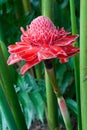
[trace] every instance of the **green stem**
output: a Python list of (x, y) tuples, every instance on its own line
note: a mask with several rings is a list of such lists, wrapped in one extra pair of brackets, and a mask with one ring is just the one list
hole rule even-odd
[(47, 72), (46, 68), (45, 70), (45, 74), (46, 88), (47, 104), (47, 114), (49, 129), (52, 130), (56, 130), (54, 129), (58, 130), (58, 119), (57, 108), (57, 104), (56, 97), (54, 93), (51, 85), (50, 82)]
[(5, 118), (9, 129), (12, 130), (17, 130), (17, 128), (13, 117), (8, 104), (6, 98), (2, 89), (1, 84), (0, 85), (0, 109), (3, 114)]
[[(75, 77), (76, 91), (76, 95), (78, 107), (78, 118), (77, 116), (78, 120), (78, 130), (82, 130), (81, 125), (81, 109), (80, 96), (80, 79), (79, 66), (79, 57), (77, 54), (74, 58), (74, 63)], [(74, 35), (77, 33), (76, 22), (75, 9), (75, 7), (74, 0), (70, 0), (70, 4), (71, 18), (72, 32), (73, 36)], [(75, 42), (74, 46), (77, 47), (78, 47), (78, 42)]]
[(81, 103), (81, 109), (82, 125), (82, 130), (87, 130), (87, 0), (79, 0), (81, 1), (80, 6), (80, 87)]
[[(49, 78), (54, 91), (54, 92), (56, 95), (58, 102), (61, 112), (62, 115), (64, 120), (65, 125), (67, 130), (72, 130), (71, 122), (70, 119), (67, 107), (64, 99), (60, 91), (60, 89), (57, 82), (54, 71), (54, 69), (51, 62), (47, 61), (48, 62), (50, 62), (48, 64), (45, 62), (46, 67)], [(50, 65), (50, 69), (48, 68), (49, 66), (47, 65)]]
[(3, 91), (5, 95), (10, 108), (16, 124), (18, 130), (27, 130), (25, 122), (23, 115), (23, 113), (21, 111), (20, 106), (18, 102), (17, 96), (15, 92), (11, 78), (11, 76), (9, 72), (8, 67), (5, 60), (1, 47), (0, 45), (0, 60), (1, 58), (0, 63), (0, 78), (2, 85), (1, 86)]
[(42, 15), (47, 17), (52, 18), (52, 10), (53, 0), (42, 0)]
[[(46, 71), (46, 68), (45, 70), (45, 75), (46, 87), (47, 101), (47, 110), (48, 114), (47, 112), (48, 116), (48, 122), (50, 130), (56, 130), (54, 129), (58, 130), (58, 115), (57, 104), (57, 100), (52, 88), (51, 84), (50, 83), (48, 75)], [(52, 14), (52, 8), (53, 0), (42, 0), (42, 15), (47, 17), (51, 18)]]
[(35, 67), (36, 77), (37, 78), (41, 79), (42, 78), (42, 74), (41, 71), (42, 73), (41, 63), (40, 63)]
[(25, 13), (30, 12), (31, 9), (30, 0), (22, 0), (22, 2), (24, 10)]

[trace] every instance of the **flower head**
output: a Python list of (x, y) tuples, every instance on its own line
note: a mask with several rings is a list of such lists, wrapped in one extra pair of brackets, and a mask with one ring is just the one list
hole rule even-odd
[(68, 61), (68, 58), (76, 54), (79, 50), (80, 49), (72, 46), (72, 45), (75, 41), (78, 36), (79, 35), (72, 35), (74, 36), (67, 35), (71, 33), (70, 32), (66, 32), (63, 28), (57, 29), (54, 25), (51, 20), (46, 17), (42, 16), (39, 16), (30, 23), (32, 24), (26, 26), (26, 31), (21, 27), (22, 34), (21, 36), (21, 40), (20, 42), (16, 42), (16, 44), (8, 46), (8, 50), (11, 54), (8, 59), (8, 63), (9, 65), (13, 64), (22, 60), (25, 60), (26, 62), (22, 68), (21, 69), (21, 74), (23, 74), (29, 69), (40, 62), (47, 59), (55, 58), (59, 58), (60, 60), (60, 62), (64, 63)]

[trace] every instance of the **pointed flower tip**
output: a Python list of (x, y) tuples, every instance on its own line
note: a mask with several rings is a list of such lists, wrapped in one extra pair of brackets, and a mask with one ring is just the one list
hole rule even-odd
[(7, 62), (8, 65), (12, 65), (12, 63), (13, 65), (12, 60), (8, 59)]
[(23, 27), (20, 27), (20, 29), (22, 33), (21, 37), (21, 41), (16, 43), (17, 44), (8, 46), (8, 50), (11, 55), (8, 59), (7, 63), (10, 65), (18, 62), (22, 60), (25, 60), (26, 63), (25, 64), (22, 68), (21, 70), (21, 74), (24, 75), (25, 72), (32, 67), (38, 63), (44, 60), (54, 58), (59, 58), (60, 60), (60, 62), (64, 63), (68, 61), (68, 58), (76, 54), (76, 53), (80, 50), (76, 48), (72, 46), (72, 45), (78, 37), (79, 35), (70, 36), (67, 35), (71, 33), (66, 31), (65, 32), (64, 28), (57, 29), (50, 19), (48, 18), (43, 16), (39, 16), (33, 20), (29, 26), (27, 24), (26, 28), (26, 32)]

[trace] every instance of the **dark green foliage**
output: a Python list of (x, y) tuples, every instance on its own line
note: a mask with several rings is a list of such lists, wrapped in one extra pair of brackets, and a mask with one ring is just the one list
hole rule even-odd
[(0, 0), (0, 5), (1, 5), (7, 2), (9, 0)]
[(77, 116), (78, 116), (77, 105), (76, 101), (73, 100), (69, 98), (65, 100), (67, 101), (66, 102), (69, 109)]
[[(19, 74), (16, 88), (16, 90), (18, 94), (19, 101), (21, 105), (22, 110), (23, 110), (26, 122), (28, 128), (30, 127), (31, 123), (34, 119), (39, 119), (43, 124), (44, 120), (43, 122), (44, 117), (45, 107), (46, 102), (44, 102), (44, 97), (46, 98), (45, 94), (44, 96), (45, 92), (45, 85), (43, 80), (35, 80), (30, 74), (26, 73), (24, 77), (21, 77)], [(44, 85), (41, 85), (42, 84)]]

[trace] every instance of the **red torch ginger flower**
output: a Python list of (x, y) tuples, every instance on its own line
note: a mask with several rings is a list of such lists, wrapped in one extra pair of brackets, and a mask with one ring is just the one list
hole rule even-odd
[(39, 63), (44, 60), (54, 58), (59, 58), (60, 60), (60, 62), (64, 63), (68, 61), (68, 58), (76, 54), (79, 50), (80, 49), (72, 46), (72, 45), (75, 41), (78, 36), (79, 35), (72, 35), (74, 36), (67, 35), (71, 33), (70, 32), (66, 32), (63, 28), (57, 29), (54, 25), (51, 20), (43, 16), (40, 16), (38, 17), (32, 21), (30, 25), (26, 27), (26, 31), (21, 27), (22, 34), (21, 37), (21, 42), (16, 42), (16, 44), (12, 45), (11, 44), (8, 48), (9, 53), (11, 53), (11, 54), (8, 59), (8, 65), (9, 65), (13, 64), (22, 60), (25, 60), (26, 62), (22, 68), (21, 69), (21, 74), (23, 74), (29, 69), (35, 65)]

